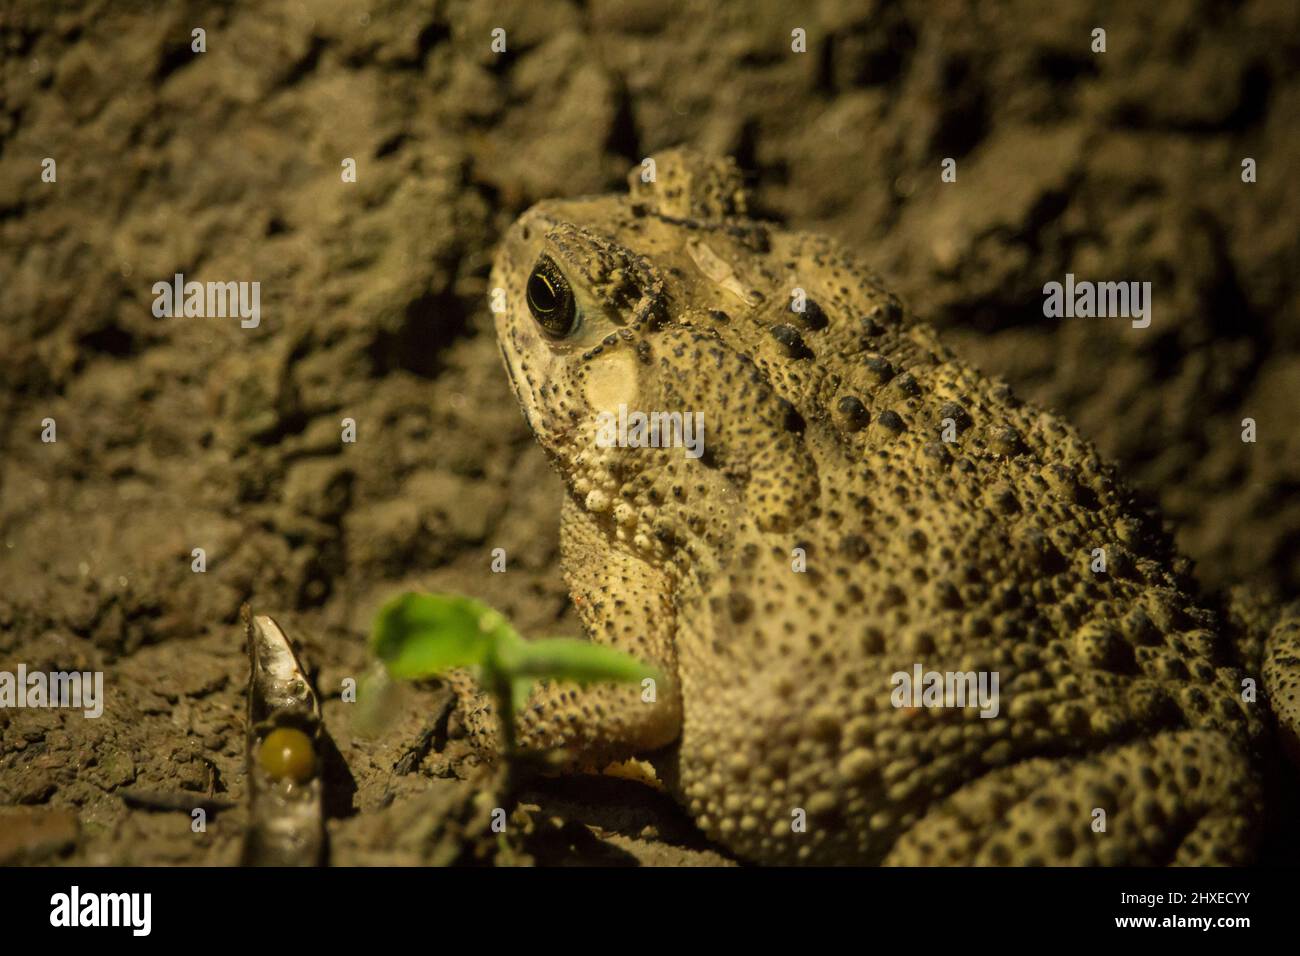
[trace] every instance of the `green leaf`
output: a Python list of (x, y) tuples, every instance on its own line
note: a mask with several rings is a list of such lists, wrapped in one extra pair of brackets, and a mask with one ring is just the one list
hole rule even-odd
[[(524, 709), (537, 680), (569, 681), (584, 685), (600, 681), (639, 682), (648, 677), (661, 680), (658, 670), (612, 648), (566, 637), (526, 642), (501, 614), (481, 602), (460, 595), (407, 593), (388, 602), (377, 615), (371, 643), (385, 676), (396, 679), (414, 679), (440, 675), (456, 667), (473, 667), (480, 686), (495, 697), (501, 710), (507, 751), (513, 749), (514, 718)], [(374, 692), (377, 711), (393, 699), (393, 687), (385, 687), (382, 680), (367, 685), (368, 693)]]
[(394, 682), (381, 661), (373, 661), (360, 677), (356, 690), (356, 706), (353, 727), (361, 737), (376, 737), (393, 724), (404, 703), (403, 686)]
[(627, 654), (609, 647), (571, 638), (552, 638), (530, 642), (522, 641), (518, 646), (510, 648), (512, 660), (501, 662), (509, 667), (511, 674), (535, 678), (573, 681), (583, 685), (600, 681), (639, 682), (648, 677), (657, 681), (661, 679), (657, 670)]
[(454, 668), (479, 666), (496, 657), (499, 649), (523, 642), (503, 616), (481, 602), (459, 595), (430, 595), (406, 593), (388, 602), (377, 615), (372, 636), (372, 648), (394, 678), (411, 679), (435, 676)]

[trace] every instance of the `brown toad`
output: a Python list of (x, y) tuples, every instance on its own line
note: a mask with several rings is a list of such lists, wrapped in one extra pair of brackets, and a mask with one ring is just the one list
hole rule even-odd
[[(630, 194), (539, 203), (505, 237), (493, 271), (500, 346), (519, 404), (566, 484), (561, 543), (565, 574), (591, 639), (632, 652), (671, 676), (648, 703), (638, 686), (542, 687), (521, 719), (520, 742), (531, 748), (563, 748), (579, 766), (650, 754), (665, 784), (708, 835), (746, 859), (769, 862), (1144, 864), (1234, 862), (1250, 859), (1264, 795), (1255, 767), (1271, 753), (1270, 722), (1214, 615), (1197, 604), (1186, 562), (1079, 432), (961, 362), (854, 258), (824, 237), (786, 231), (746, 218), (746, 196), (734, 166), (675, 151), (658, 156), (655, 183), (632, 171)], [(998, 678), (994, 706), (921, 706), (894, 691), (916, 671)], [(1295, 697), (1296, 631), (1280, 624), (1263, 666), (1268, 696)], [(491, 708), (461, 681), (468, 729), (486, 746), (495, 734)], [(677, 423), (703, 422), (695, 456)], [(657, 424), (653, 437), (637, 426), (638, 411)], [(1294, 728), (1294, 701), (1277, 709)]]

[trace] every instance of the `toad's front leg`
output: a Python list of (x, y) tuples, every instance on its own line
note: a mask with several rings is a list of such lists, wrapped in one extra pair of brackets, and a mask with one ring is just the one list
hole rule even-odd
[[(517, 746), (526, 751), (563, 750), (565, 764), (593, 769), (665, 746), (679, 737), (682, 713), (674, 639), (675, 617), (664, 573), (609, 542), (588, 514), (566, 497), (561, 530), (561, 554), (565, 576), (588, 635), (594, 643), (616, 648), (657, 669), (663, 679), (655, 684), (600, 683), (582, 687), (569, 683), (540, 682), (516, 719)], [(469, 674), (457, 671), (452, 680), (470, 737), (481, 750), (499, 750), (500, 726), (493, 700), (479, 689)]]

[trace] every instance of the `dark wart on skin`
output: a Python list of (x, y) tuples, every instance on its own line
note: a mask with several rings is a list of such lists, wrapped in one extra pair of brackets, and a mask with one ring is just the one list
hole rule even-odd
[(782, 323), (772, 326), (770, 330), (772, 336), (788, 357), (797, 359), (811, 357), (812, 353), (808, 348), (798, 330), (789, 324)]

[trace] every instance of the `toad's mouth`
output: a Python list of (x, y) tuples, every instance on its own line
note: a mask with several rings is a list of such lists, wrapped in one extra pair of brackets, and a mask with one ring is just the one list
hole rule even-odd
[(498, 345), (516, 402), (534, 439), (546, 455), (551, 464), (562, 473), (566, 475), (564, 459), (557, 450), (575, 439), (578, 425), (570, 424), (554, 430), (547, 440), (547, 435), (540, 430), (532, 412), (530, 397), (521, 387), (508, 351), (504, 343), (498, 341)]
[(516, 398), (516, 402), (519, 407), (532, 434), (537, 438), (538, 434), (516, 377), (513, 365), (504, 343), (498, 340), (498, 345), (506, 372), (510, 381), (511, 388)]

